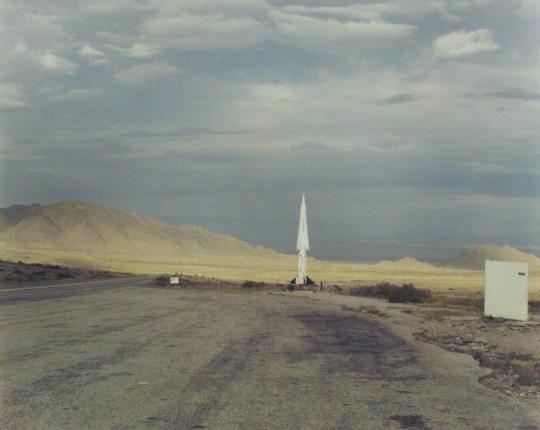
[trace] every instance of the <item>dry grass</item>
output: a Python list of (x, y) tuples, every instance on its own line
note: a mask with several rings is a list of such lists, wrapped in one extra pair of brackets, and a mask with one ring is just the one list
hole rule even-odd
[[(218, 279), (238, 281), (251, 280), (257, 282), (277, 282), (286, 283), (294, 276), (296, 268), (296, 257), (278, 255), (274, 258), (216, 257), (193, 257), (180, 260), (147, 260), (144, 255), (123, 254), (95, 255), (82, 252), (66, 251), (32, 251), (21, 249), (2, 249), (0, 258), (15, 261), (22, 260), (27, 262), (50, 263), (140, 274), (182, 273), (188, 275), (201, 275)], [(412, 283), (419, 288), (431, 290), (435, 292), (443, 292), (449, 296), (474, 295), (484, 289), (483, 271), (468, 270), (434, 267), (421, 268), (398, 264), (381, 266), (366, 264), (315, 260), (310, 258), (308, 265), (310, 275), (317, 283), (322, 281), (326, 284), (338, 284), (346, 288), (371, 285), (383, 282), (398, 284)], [(540, 273), (531, 272), (529, 282), (530, 296), (531, 300), (540, 300)]]

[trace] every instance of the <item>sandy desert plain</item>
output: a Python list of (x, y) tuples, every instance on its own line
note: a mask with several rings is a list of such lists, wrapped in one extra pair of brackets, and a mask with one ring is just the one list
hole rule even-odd
[[(54, 263), (138, 274), (172, 274), (197, 275), (223, 280), (240, 281), (251, 280), (259, 282), (286, 283), (294, 276), (296, 265), (296, 256), (277, 255), (265, 258), (251, 258), (247, 256), (212, 257), (204, 256), (173, 260), (165, 256), (158, 261), (146, 261), (143, 256), (114, 254), (94, 256), (86, 252), (30, 249), (4, 249), (2, 258), (13, 261)], [(309, 275), (317, 282), (328, 284), (337, 284), (345, 288), (356, 286), (365, 286), (383, 282), (398, 284), (411, 283), (420, 288), (424, 288), (447, 295), (468, 297), (481, 295), (484, 287), (484, 274), (482, 270), (477, 270), (434, 266), (408, 257), (397, 261), (385, 261), (373, 264), (320, 260), (310, 258), (308, 262)], [(532, 269), (529, 274), (529, 296), (531, 300), (540, 300), (540, 270)]]

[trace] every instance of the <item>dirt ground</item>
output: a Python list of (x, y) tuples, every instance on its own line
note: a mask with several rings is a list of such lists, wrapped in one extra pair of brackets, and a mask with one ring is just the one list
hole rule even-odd
[(481, 383), (503, 394), (515, 397), (532, 397), (540, 399), (540, 308), (535, 300), (530, 304), (529, 321), (525, 322), (483, 317), (482, 301), (477, 294), (451, 294), (437, 293), (429, 302), (420, 304), (392, 304), (379, 299), (323, 293), (298, 292), (294, 293), (316, 299), (342, 304), (343, 309), (360, 314), (385, 324), (393, 331), (407, 329), (407, 333), (419, 340), (437, 345), (449, 351), (469, 354), (483, 367), (491, 371), (480, 379)]
[[(509, 397), (478, 382), (487, 372), (470, 355), (453, 353), (416, 338), (423, 321), (400, 306), (390, 309), (384, 302), (374, 301), (382, 316), (358, 310), (367, 304), (362, 299), (328, 294), (251, 291), (234, 292), (223, 289), (124, 287), (66, 297), (54, 296), (0, 304), (0, 365), (3, 371), (0, 386), (0, 427), (8, 429), (170, 429), (444, 429), (540, 429), (540, 405), (537, 397)], [(110, 280), (111, 288), (122, 280)]]

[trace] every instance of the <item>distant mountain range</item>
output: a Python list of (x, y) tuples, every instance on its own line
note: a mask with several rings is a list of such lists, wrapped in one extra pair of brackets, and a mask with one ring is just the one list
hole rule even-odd
[(0, 209), (0, 244), (8, 248), (23, 248), (30, 251), (74, 251), (92, 254), (113, 254), (143, 256), (149, 260), (166, 256), (168, 259), (201, 256), (211, 256), (274, 257), (278, 255), (275, 251), (262, 247), (252, 245), (227, 235), (217, 234), (201, 227), (187, 226), (173, 226), (152, 218), (122, 211), (95, 204), (79, 202), (65, 202), (46, 205), (35, 204), (29, 205), (18, 205)]
[(485, 260), (502, 261), (514, 261), (525, 262), (529, 264), (529, 269), (540, 269), (540, 258), (534, 255), (523, 252), (508, 245), (501, 247), (494, 245), (482, 245), (467, 249), (444, 263), (445, 266), (470, 269), (483, 269)]
[[(296, 263), (293, 258), (264, 247), (252, 245), (230, 236), (215, 233), (201, 227), (187, 226), (173, 226), (149, 217), (110, 208), (96, 204), (80, 202), (63, 202), (47, 205), (36, 204), (28, 205), (16, 205), (0, 210), (0, 259), (84, 265), (107, 269), (143, 271), (149, 273), (176, 267), (189, 267), (192, 273), (209, 272), (206, 268), (216, 265), (241, 274), (248, 267), (260, 267), (269, 270), (286, 267), (294, 273)], [(441, 265), (455, 268), (481, 270), (486, 259), (528, 262), (531, 270), (540, 270), (540, 258), (508, 246), (483, 245), (467, 249)], [(435, 266), (407, 257), (394, 262), (384, 261), (373, 266), (381, 269), (435, 270)]]
[(432, 270), (437, 268), (434, 265), (416, 260), (417, 259), (409, 257), (405, 257), (395, 261), (388, 261), (386, 260), (375, 263), (374, 267), (375, 266), (379, 268), (386, 269), (406, 268), (408, 270)]

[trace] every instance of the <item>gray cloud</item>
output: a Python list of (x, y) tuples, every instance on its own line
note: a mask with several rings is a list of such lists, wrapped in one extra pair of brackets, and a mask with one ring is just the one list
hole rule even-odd
[(508, 88), (506, 89), (492, 92), (484, 94), (487, 96), (496, 97), (506, 99), (524, 100), (533, 101), (540, 101), (540, 92), (536, 92), (528, 91), (523, 89), (515, 88)]
[(209, 128), (199, 127), (193, 127), (180, 130), (164, 131), (155, 132), (143, 130), (131, 130), (124, 135), (125, 137), (132, 138), (152, 139), (155, 138), (168, 138), (166, 139), (198, 136), (218, 135), (235, 135), (254, 132), (254, 130), (217, 130)]
[(379, 104), (394, 104), (407, 103), (416, 100), (416, 97), (412, 94), (397, 94), (378, 101)]
[(18, 85), (9, 83), (4, 84), (0, 84), (0, 111), (7, 111), (26, 108), (31, 107), (28, 103), (26, 94), (22, 91)]
[(175, 75), (181, 72), (178, 67), (169, 64), (159, 63), (155, 63), (148, 63), (135, 65), (115, 73), (114, 77), (118, 81), (134, 86), (154, 81), (167, 76)]
[(464, 94), (464, 97), (478, 98), (487, 97), (491, 97), (510, 100), (537, 101), (540, 100), (540, 92), (536, 92), (520, 88), (506, 88), (482, 93), (468, 93)]

